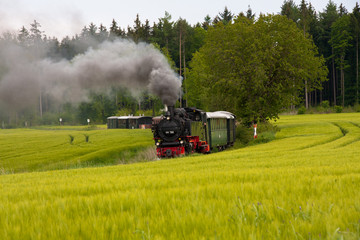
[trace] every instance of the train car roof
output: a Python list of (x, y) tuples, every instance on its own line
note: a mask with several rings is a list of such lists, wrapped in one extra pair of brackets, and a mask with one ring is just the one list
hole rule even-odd
[(236, 115), (230, 112), (226, 111), (218, 111), (218, 112), (231, 115), (235, 118), (236, 118)]
[(138, 119), (147, 118), (152, 119), (152, 117), (146, 116), (128, 116), (129, 119)]
[(218, 111), (216, 112), (206, 112), (207, 119), (208, 118), (219, 118), (234, 119), (235, 117), (232, 113), (224, 111)]
[(109, 119), (138, 119), (145, 118), (152, 119), (152, 117), (146, 116), (113, 116), (106, 118)]

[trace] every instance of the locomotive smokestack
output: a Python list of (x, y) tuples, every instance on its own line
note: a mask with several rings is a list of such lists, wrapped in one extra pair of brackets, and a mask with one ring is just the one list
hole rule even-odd
[(173, 106), (168, 106), (168, 111), (170, 112), (170, 116), (173, 117), (174, 117), (175, 107)]

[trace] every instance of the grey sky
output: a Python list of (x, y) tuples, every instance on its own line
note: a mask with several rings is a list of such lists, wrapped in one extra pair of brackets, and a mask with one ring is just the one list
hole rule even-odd
[[(0, 0), (0, 32), (8, 31), (17, 32), (24, 25), (27, 29), (35, 18), (42, 25), (41, 29), (49, 36), (54, 36), (61, 38), (67, 35), (72, 36), (80, 32), (82, 28), (92, 22), (98, 26), (101, 23), (108, 28), (114, 18), (122, 28), (126, 28), (128, 25), (132, 26), (137, 13), (143, 23), (147, 18), (152, 26), (153, 22), (158, 22), (158, 18), (163, 17), (166, 11), (171, 14), (172, 20), (176, 20), (180, 18), (186, 19), (190, 24), (195, 24), (202, 21), (208, 13), (212, 19), (227, 6), (231, 12), (237, 14), (241, 12), (246, 12), (249, 5), (257, 17), (261, 13), (278, 13), (284, 0), (224, 0), (220, 1), (206, 0), (155, 0), (151, 1), (145, 0), (128, 1), (118, 0), (102, 0), (100, 1), (88, 0)], [(329, 0), (317, 0), (310, 2), (317, 11), (323, 11)], [(342, 3), (351, 12), (357, 0), (334, 0), (338, 7)], [(301, 0), (294, 0), (298, 5)]]

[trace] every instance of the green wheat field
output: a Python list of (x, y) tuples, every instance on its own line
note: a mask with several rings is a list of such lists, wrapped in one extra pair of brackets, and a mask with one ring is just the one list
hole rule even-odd
[(283, 116), (275, 123), (280, 130), (272, 142), (210, 154), (163, 160), (150, 159), (154, 148), (151, 130), (90, 129), (83, 127), (61, 127), (34, 129), (4, 129), (0, 131), (0, 239), (360, 239), (360, 113)]

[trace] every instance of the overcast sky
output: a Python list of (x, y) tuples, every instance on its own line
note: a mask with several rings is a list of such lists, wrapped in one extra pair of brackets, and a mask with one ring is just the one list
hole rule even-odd
[[(122, 28), (126, 28), (129, 24), (131, 27), (138, 13), (143, 23), (147, 18), (152, 26), (153, 22), (158, 22), (158, 18), (163, 17), (166, 11), (171, 14), (172, 20), (176, 20), (180, 18), (186, 19), (190, 24), (195, 24), (202, 21), (208, 13), (212, 19), (227, 6), (230, 11), (235, 14), (242, 12), (246, 12), (249, 6), (257, 16), (261, 13), (279, 13), (283, 0), (206, 0), (132, 0), (128, 1), (118, 0), (54, 0), (0, 0), (0, 32), (9, 31), (17, 33), (19, 29), (23, 26), (29, 29), (29, 25), (36, 19), (41, 24), (41, 28), (47, 36), (55, 36), (61, 39), (67, 35), (73, 36), (77, 33), (80, 33), (82, 28), (92, 22), (98, 26), (102, 23), (104, 26), (109, 27), (114, 18)], [(329, 0), (315, 0), (310, 2), (318, 12), (323, 10), (326, 6)], [(342, 3), (351, 12), (357, 0), (334, 0), (338, 7)], [(301, 0), (294, 0), (298, 5)]]

